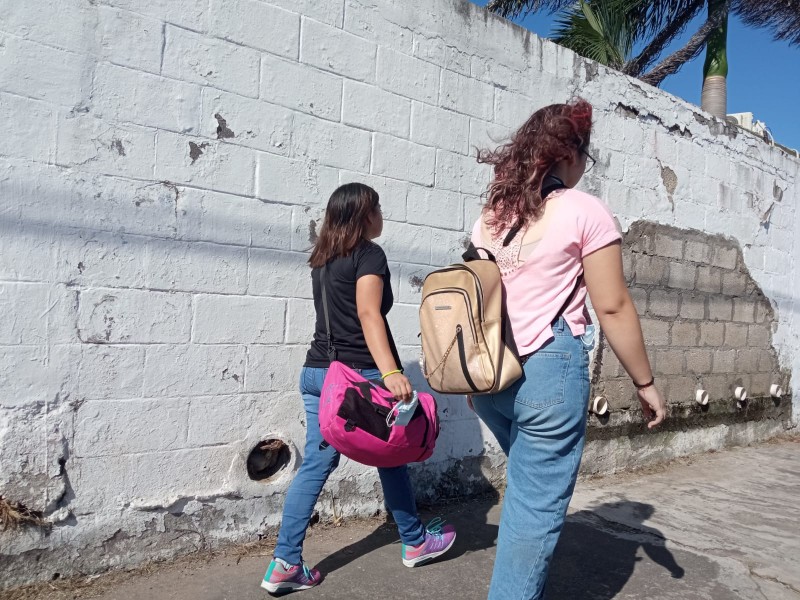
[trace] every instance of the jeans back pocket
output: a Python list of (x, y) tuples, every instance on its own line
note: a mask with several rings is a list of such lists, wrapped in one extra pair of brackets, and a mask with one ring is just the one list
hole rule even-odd
[(564, 402), (567, 377), (572, 354), (568, 352), (541, 350), (534, 353), (524, 365), (524, 379), (516, 395), (516, 402), (535, 408), (543, 408)]

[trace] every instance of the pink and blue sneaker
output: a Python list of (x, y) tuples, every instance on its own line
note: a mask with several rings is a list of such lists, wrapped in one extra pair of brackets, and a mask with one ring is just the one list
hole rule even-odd
[(403, 544), (402, 549), (403, 564), (408, 567), (413, 567), (427, 562), (447, 552), (452, 546), (456, 537), (456, 533), (453, 525), (444, 525), (444, 521), (438, 517), (429, 522), (424, 534), (425, 539), (423, 543), (418, 546), (410, 546)]
[(296, 591), (305, 590), (315, 586), (321, 581), (321, 575), (318, 570), (308, 568), (304, 562), (299, 565), (291, 565), (280, 559), (274, 558), (271, 562), (262, 582), (260, 586), (272, 594)]

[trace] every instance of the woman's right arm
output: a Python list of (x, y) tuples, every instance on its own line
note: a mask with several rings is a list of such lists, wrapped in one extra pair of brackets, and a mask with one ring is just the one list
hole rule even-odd
[[(356, 303), (358, 315), (364, 334), (367, 347), (382, 375), (399, 369), (390, 347), (384, 319), (380, 311), (383, 291), (383, 279), (377, 275), (371, 274), (359, 277), (356, 283)], [(383, 379), (385, 385), (398, 401), (407, 401), (411, 399), (412, 389), (409, 380), (401, 373), (395, 373)]]
[[(589, 295), (604, 335), (620, 362), (634, 382), (642, 385), (654, 379), (646, 352), (638, 314), (628, 291), (624, 277), (620, 243), (616, 242), (600, 249), (583, 258), (584, 277)], [(649, 420), (648, 427), (653, 428), (662, 422), (666, 417), (666, 402), (655, 385), (636, 390), (645, 416)]]

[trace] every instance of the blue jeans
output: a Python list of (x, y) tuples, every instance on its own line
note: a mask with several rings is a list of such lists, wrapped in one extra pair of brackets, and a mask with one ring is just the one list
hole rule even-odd
[(549, 566), (575, 485), (585, 438), (589, 390), (588, 355), (592, 334), (574, 338), (564, 320), (560, 319), (553, 327), (555, 337), (532, 355), (524, 365), (523, 376), (511, 387), (497, 394), (474, 397), (473, 402), (475, 411), (493, 433), (507, 457), (507, 482), (498, 537), (497, 551), (488, 600), (539, 600), (543, 594)]
[[(300, 376), (300, 389), (305, 406), (307, 431), (303, 463), (291, 484), (286, 496), (280, 530), (274, 556), (294, 565), (302, 562), (302, 547), (314, 507), (328, 477), (339, 464), (340, 454), (331, 447), (320, 450), (320, 444), (323, 440), (319, 424), (319, 405), (322, 386), (327, 372), (325, 368), (304, 367)], [(424, 542), (424, 526), (418, 516), (413, 490), (406, 466), (391, 468), (378, 468), (379, 476), (383, 488), (385, 504), (391, 512), (398, 527), (401, 539), (404, 544), (416, 546)], [(368, 379), (380, 379), (380, 372), (374, 369), (361, 371), (361, 375)]]

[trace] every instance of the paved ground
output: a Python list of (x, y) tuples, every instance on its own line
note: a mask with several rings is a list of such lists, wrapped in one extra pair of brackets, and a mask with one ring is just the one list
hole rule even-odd
[[(713, 454), (676, 463), (655, 473), (611, 477), (579, 483), (550, 573), (549, 600), (667, 599), (698, 600), (800, 600), (800, 438)], [(396, 599), (451, 598), (461, 600), (484, 600), (493, 561), (499, 511), (496, 501), (470, 501), (446, 509), (448, 519), (458, 526), (459, 536), (454, 550), (440, 561), (414, 570), (401, 566), (396, 532), (390, 524), (371, 522), (353, 523), (343, 527), (313, 530), (305, 551), (307, 559), (328, 575), (320, 587), (294, 596), (305, 599)], [(269, 547), (248, 554), (217, 557), (209, 561), (169, 566), (116, 583), (99, 581), (79, 595), (57, 596), (75, 598), (90, 597), (106, 600), (263, 600), (269, 596), (257, 586), (268, 562)], [(43, 591), (39, 598), (56, 599), (56, 590)]]

